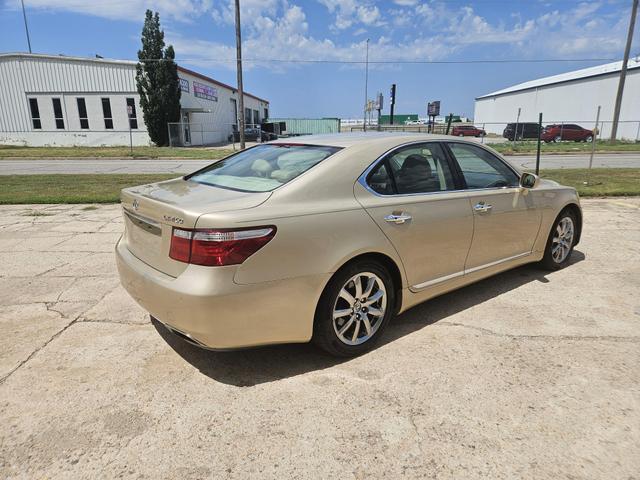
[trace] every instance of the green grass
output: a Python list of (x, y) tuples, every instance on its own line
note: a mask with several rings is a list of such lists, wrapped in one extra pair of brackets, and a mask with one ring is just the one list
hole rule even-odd
[(164, 180), (177, 177), (179, 175), (171, 174), (87, 174), (72, 175), (59, 174), (55, 175), (14, 175), (0, 176), (0, 204), (32, 204), (55, 203), (119, 203), (119, 195), (122, 188)]
[[(542, 177), (557, 181), (561, 184), (574, 187), (582, 197), (617, 196), (636, 196), (640, 195), (640, 168), (595, 168), (589, 173), (588, 169), (563, 169), (543, 170), (540, 172)], [(587, 186), (583, 183), (588, 181)]]
[(133, 147), (133, 155), (128, 147), (24, 147), (0, 145), (0, 158), (32, 158), (36, 159), (51, 158), (148, 158), (152, 159), (159, 158), (218, 159), (233, 153), (233, 150), (227, 149), (199, 148), (163, 147)]
[[(54, 175), (0, 175), (0, 204), (84, 203), (92, 204), (107, 203), (118, 203), (121, 188), (176, 178), (176, 174), (81, 174), (73, 175), (58, 174)], [(541, 176), (576, 188), (582, 197), (597, 196), (640, 196), (640, 168), (628, 169), (611, 169), (595, 168), (588, 174), (588, 169), (572, 169), (542, 170)], [(26, 215), (41, 216), (40, 212), (34, 210)], [(84, 208), (88, 210), (96, 209), (94, 204)], [(589, 185), (583, 185), (588, 179)]]
[[(514, 147), (513, 142), (491, 143), (491, 139), (486, 139), (485, 143), (495, 150), (505, 155), (524, 154), (535, 154), (537, 150), (537, 142), (533, 141), (528, 141), (516, 142)], [(541, 153), (546, 154), (551, 154), (556, 153), (560, 154), (573, 153), (589, 153), (592, 149), (592, 144), (584, 142), (574, 142), (549, 143), (541, 142)], [(640, 152), (640, 143), (616, 141), (613, 145), (606, 141), (597, 141), (595, 151), (599, 153), (616, 152)]]

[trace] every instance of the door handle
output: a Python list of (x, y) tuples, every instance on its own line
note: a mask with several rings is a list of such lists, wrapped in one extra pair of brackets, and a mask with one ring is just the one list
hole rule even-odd
[(412, 219), (411, 215), (404, 213), (400, 213), (402, 214), (391, 214), (384, 217), (384, 220), (390, 223), (401, 224), (402, 224)]
[(487, 204), (484, 202), (480, 202), (473, 207), (473, 208), (475, 212), (481, 213), (485, 213), (489, 212), (492, 208), (492, 204)]

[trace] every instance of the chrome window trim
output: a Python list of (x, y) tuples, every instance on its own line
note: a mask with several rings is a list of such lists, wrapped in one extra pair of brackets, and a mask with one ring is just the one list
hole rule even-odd
[(388, 195), (377, 192), (370, 187), (367, 182), (367, 177), (372, 170), (377, 167), (379, 163), (385, 160), (387, 156), (398, 150), (408, 146), (429, 143), (457, 143), (467, 145), (477, 145), (495, 157), (504, 164), (520, 179), (521, 173), (519, 172), (504, 159), (496, 155), (489, 149), (473, 142), (468, 142), (453, 140), (432, 139), (434, 140), (424, 140), (405, 143), (394, 147), (385, 152), (370, 164), (358, 178), (357, 182), (373, 195), (382, 198), (393, 198), (406, 197), (425, 196), (452, 193), (490, 191), (500, 191), (515, 188), (519, 188), (519, 186), (489, 187), (485, 188), (446, 190), (431, 192), (427, 192), (404, 194), (396, 194)]

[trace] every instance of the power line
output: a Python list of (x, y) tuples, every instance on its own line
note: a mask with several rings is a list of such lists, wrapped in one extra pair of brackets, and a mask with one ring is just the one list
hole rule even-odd
[[(610, 62), (618, 60), (611, 58), (594, 58), (572, 59), (516, 59), (482, 60), (370, 60), (367, 62), (364, 60), (343, 60), (321, 59), (278, 59), (274, 58), (260, 59), (249, 59), (243, 58), (243, 62), (266, 63), (298, 63), (321, 64), (429, 64), (497, 64), (520, 63), (552, 63), (575, 62)], [(210, 61), (213, 63), (225, 63), (236, 62), (236, 59), (217, 59), (195, 58), (175, 59), (176, 62), (195, 62)], [(164, 59), (140, 59), (140, 61), (167, 61)]]

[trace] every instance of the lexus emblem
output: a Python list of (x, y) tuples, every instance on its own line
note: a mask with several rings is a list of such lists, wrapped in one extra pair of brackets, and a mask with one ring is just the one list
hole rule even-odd
[(133, 209), (137, 211), (139, 207), (139, 203), (137, 199), (134, 199), (132, 205)]

